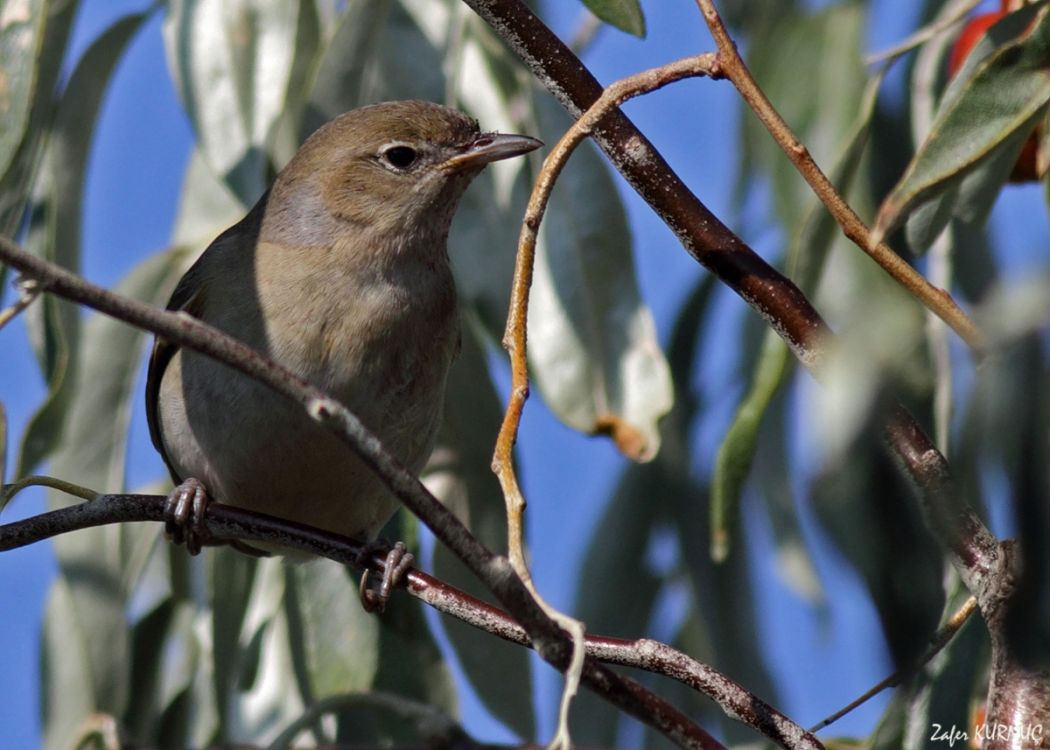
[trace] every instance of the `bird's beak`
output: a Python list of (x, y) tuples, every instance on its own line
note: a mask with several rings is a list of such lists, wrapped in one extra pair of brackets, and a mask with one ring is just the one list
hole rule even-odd
[(543, 145), (541, 141), (525, 135), (486, 133), (478, 136), (463, 148), (461, 152), (450, 158), (442, 164), (444, 168), (454, 172), (482, 168), (488, 163), (513, 157), (533, 151)]

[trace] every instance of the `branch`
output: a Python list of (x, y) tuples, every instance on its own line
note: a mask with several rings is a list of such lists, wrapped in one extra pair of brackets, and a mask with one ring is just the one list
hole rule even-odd
[[(826, 324), (800, 290), (792, 282), (766, 263), (693, 195), (656, 149), (619, 109), (612, 109), (593, 126), (593, 137), (627, 181), (675, 233), (687, 252), (745, 300), (785, 341), (798, 359), (818, 377), (830, 332)], [(939, 543), (948, 551), (966, 586), (976, 595), (990, 572), (998, 567), (998, 543), (970, 507), (957, 501), (951, 484), (948, 464), (912, 416), (900, 407), (892, 413), (885, 431), (886, 439), (919, 489), (927, 519)], [(602, 96), (603, 88), (577, 57), (519, 0), (464, 0), (507, 43), (545, 87), (577, 118)]]
[(717, 44), (719, 59), (725, 77), (731, 81), (749, 106), (837, 222), (847, 237), (866, 253), (898, 283), (951, 328), (976, 352), (980, 353), (988, 346), (985, 336), (954, 301), (948, 292), (934, 286), (886, 244), (878, 240), (837, 190), (813, 159), (807, 148), (791, 130), (751, 75), (711, 0), (695, 0)]
[(636, 74), (610, 85), (594, 105), (571, 126), (548, 155), (534, 185), (522, 224), (513, 278), (510, 303), (503, 343), (510, 356), (511, 370), (511, 389), (505, 414), (495, 445), (492, 467), (499, 480), (506, 504), (509, 560), (516, 574), (523, 580), (547, 615), (573, 634), (574, 656), (572, 668), (566, 672), (566, 684), (562, 695), (555, 743), (568, 744), (568, 712), (571, 701), (577, 691), (585, 631), (582, 623), (564, 615), (546, 603), (532, 583), (524, 547), (524, 511), (526, 502), (517, 479), (513, 461), (513, 447), (517, 439), (522, 414), (529, 392), (526, 337), (529, 295), (533, 276), (537, 235), (552, 190), (565, 164), (575, 149), (590, 133), (595, 123), (609, 111), (629, 99), (655, 90), (683, 78), (713, 74), (714, 55), (699, 55)]
[[(635, 668), (668, 677), (710, 697), (730, 719), (740, 721), (779, 745), (792, 750), (819, 750), (823, 746), (814, 736), (724, 674), (663, 643), (647, 639), (632, 640), (588, 634), (585, 654), (599, 661)], [(220, 503), (211, 503), (203, 520), (213, 538), (280, 545), (360, 568), (363, 545), (335, 533)], [(0, 526), (0, 552), (32, 544), (63, 533), (111, 523), (165, 521), (165, 497), (157, 495), (98, 495), (95, 499)], [(532, 647), (528, 632), (507, 613), (413, 567), (399, 583), (408, 593), (440, 612), (510, 642)], [(377, 553), (363, 565), (381, 574), (387, 557)]]
[[(565, 633), (543, 612), (505, 559), (489, 550), (383, 446), (355, 415), (337, 401), (263, 355), (210, 326), (184, 313), (168, 312), (107, 291), (54, 264), (26, 253), (10, 240), (0, 236), (0, 260), (40, 283), (44, 291), (99, 311), (180, 345), (211, 357), (254, 379), (299, 404), (307, 414), (354, 450), (399, 500), (466, 564), (528, 632), (539, 656), (562, 672), (567, 669), (572, 653)], [(720, 748), (721, 744), (660, 697), (588, 658), (584, 664), (583, 681), (614, 705), (664, 733), (675, 743), (688, 748)]]

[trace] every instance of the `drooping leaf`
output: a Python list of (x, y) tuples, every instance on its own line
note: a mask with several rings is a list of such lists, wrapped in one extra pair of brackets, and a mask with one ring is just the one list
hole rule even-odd
[(989, 30), (986, 39), (977, 46), (946, 91), (928, 135), (919, 148), (907, 171), (880, 207), (875, 228), (876, 237), (882, 237), (914, 212), (919, 215), (909, 222), (909, 242), (917, 251), (926, 248), (954, 214), (971, 223), (982, 223), (1025, 142), (1043, 115), (1050, 98), (1050, 73), (1046, 70), (1050, 54), (1050, 7), (1037, 5), (1009, 15)]
[(348, 692), (363, 692), (371, 687), (378, 666), (379, 620), (367, 613), (359, 603), (357, 587), (343, 566), (328, 560), (318, 560), (305, 564), (284, 566), (287, 594), (285, 604), (290, 625), (292, 650), (301, 689), (307, 704), (325, 697)]
[[(668, 366), (659, 345), (651, 313), (640, 298), (624, 208), (605, 164), (590, 144), (582, 144), (565, 167), (552, 194), (539, 237), (529, 310), (528, 351), (532, 372), (546, 402), (562, 421), (581, 432), (611, 436), (620, 452), (636, 461), (651, 460), (660, 448), (659, 421), (673, 406), (673, 389)], [(566, 115), (545, 95), (535, 100), (542, 135), (553, 143), (569, 124)]]
[(583, 0), (584, 4), (588, 7), (595, 16), (621, 30), (638, 37), (645, 37), (645, 21), (639, 0)]
[[(99, 703), (94, 690), (94, 666), (91, 660), (91, 638), (107, 638), (109, 634), (92, 630), (82, 619), (71, 594), (69, 581), (62, 576), (54, 580), (49, 591), (43, 622), (43, 635), (41, 641), (41, 671), (40, 702), (42, 710), (43, 746), (50, 750), (70, 747), (76, 732)], [(68, 686), (76, 686), (77, 690), (70, 690)]]
[[(30, 183), (40, 155), (41, 146), (52, 129), (56, 89), (73, 19), (78, 5), (75, 1), (55, 3), (49, 0), (35, 1), (31, 4), (5, 4), (7, 19), (0, 19), (1, 33), (10, 34), (5, 42), (16, 46), (26, 41), (27, 24), (33, 26), (32, 39), (26, 44), (22, 54), (3, 54), (4, 61), (17, 60), (19, 65), (14, 76), (17, 80), (11, 87), (17, 92), (10, 101), (12, 115), (26, 105), (16, 100), (21, 96), (28, 104), (28, 110), (20, 124), (5, 124), (5, 136), (14, 140), (11, 153), (0, 168), (0, 234), (12, 238), (20, 226), (29, 196)], [(0, 269), (0, 285), (4, 282), (6, 267)], [(27, 22), (27, 12), (32, 18)]]
[[(763, 24), (749, 43), (747, 62), (757, 82), (818, 164), (826, 169), (837, 160), (855, 127), (868, 77), (861, 58), (867, 19), (863, 3), (852, 1), (831, 5), (816, 13), (801, 9), (778, 8), (777, 22)], [(769, 175), (777, 217), (785, 228), (799, 227), (810, 206), (812, 193), (794, 166), (751, 111), (742, 112), (742, 166), (736, 190), (738, 197), (745, 194), (750, 180), (756, 175)]]
[[(491, 549), (502, 551), (506, 549), (506, 518), (500, 486), (489, 466), (502, 412), (477, 336), (476, 325), (468, 325), (463, 336), (463, 349), (450, 374), (445, 400), (444, 417), (436, 448), (424, 476), (428, 488), (465, 523), (474, 535)], [(532, 672), (528, 649), (488, 636), (454, 618), (442, 618), (441, 622), (463, 669), (480, 699), (489, 710), (522, 738), (528, 740), (536, 735), (532, 704)], [(437, 543), (434, 550), (433, 570), (436, 577), (485, 600), (491, 601), (491, 594), (444, 545)]]
[(317, 25), (299, 6), (310, 1), (276, 2), (269, 0), (176, 0), (169, 5), (163, 31), (169, 63), (176, 86), (197, 136), (199, 148), (210, 167), (224, 179), (242, 202), (252, 204), (266, 188), (269, 155), (280, 117), (303, 83), (292, 79), (297, 66), (296, 54), (304, 52), (297, 45), (300, 23)]
[(47, 0), (25, 0), (24, 2), (6, 3), (0, 13), (0, 58), (6, 62), (3, 71), (3, 95), (0, 99), (0, 121), (4, 124), (0, 130), (0, 175), (5, 174), (10, 166), (26, 131), (32, 107), (40, 59), (39, 55), (43, 45), (47, 19)]
[[(95, 123), (111, 74), (128, 44), (146, 18), (146, 14), (134, 14), (117, 21), (92, 44), (73, 71), (60, 103), (35, 193), (38, 208), (26, 240), (26, 248), (75, 272), (80, 264), (80, 217), (85, 171)], [(28, 474), (53, 450), (60, 437), (66, 408), (73, 394), (70, 388), (79, 350), (77, 338), (78, 314), (76, 305), (45, 296), (42, 304), (32, 306), (26, 314), (35, 348), (48, 382), (48, 399), (32, 418), (23, 438), (18, 471), (20, 477)]]
[[(794, 361), (786, 345), (774, 331), (767, 329), (753, 373), (750, 388), (741, 401), (717, 454), (712, 479), (711, 514), (711, 555), (714, 560), (721, 561), (728, 555), (732, 536), (731, 523), (736, 514), (744, 484), (750, 473), (764, 417), (772, 401), (794, 370)], [(806, 295), (813, 295), (832, 245), (839, 236), (837, 222), (813, 195), (807, 210), (787, 252), (787, 273)], [(882, 76), (878, 75), (869, 82), (850, 133), (829, 178), (841, 193), (847, 192), (860, 167), (863, 153), (867, 144)]]

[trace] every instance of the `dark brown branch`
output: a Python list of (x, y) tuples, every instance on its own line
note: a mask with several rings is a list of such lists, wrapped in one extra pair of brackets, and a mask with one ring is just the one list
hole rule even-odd
[[(356, 416), (337, 401), (268, 358), (214, 328), (186, 314), (168, 312), (107, 291), (54, 264), (28, 254), (7, 238), (0, 237), (0, 261), (37, 280), (44, 291), (99, 311), (141, 329), (151, 331), (176, 344), (204, 354), (236, 369), (299, 404), (311, 417), (354, 450), (404, 505), (427, 525), (437, 538), (454, 552), (528, 631), (535, 649), (542, 658), (562, 672), (569, 666), (572, 650), (567, 635), (540, 608), (504, 557), (498, 556), (476, 539), (460, 521), (393, 457)], [(664, 733), (673, 742), (687, 748), (721, 748), (709, 734), (660, 697), (611, 671), (591, 658), (584, 663), (583, 682), (612, 704)]]
[[(586, 639), (586, 655), (602, 662), (635, 668), (674, 679), (710, 697), (728, 717), (746, 724), (783, 747), (798, 750), (819, 750), (823, 746), (814, 736), (724, 674), (663, 643), (647, 639), (630, 640), (589, 634)], [(361, 545), (346, 537), (301, 524), (217, 503), (210, 505), (204, 520), (211, 535), (218, 540), (238, 539), (250, 542), (276, 544), (359, 568)], [(101, 495), (92, 500), (0, 526), (0, 552), (35, 543), (62, 533), (112, 523), (165, 521), (163, 495), (119, 495)], [(412, 595), (438, 611), (505, 640), (531, 648), (527, 631), (505, 612), (419, 570), (411, 569), (401, 584)], [(386, 558), (378, 553), (365, 563), (369, 569), (382, 573)]]
[[(594, 126), (593, 137), (622, 175), (673, 231), (687, 252), (737, 293), (786, 341), (798, 359), (814, 373), (819, 373), (830, 331), (821, 317), (798, 288), (756, 254), (696, 198), (647, 139), (619, 109), (613, 109)], [(947, 549), (969, 590), (976, 594), (988, 570), (996, 567), (997, 542), (970, 508), (956, 501), (947, 462), (911, 415), (899, 408), (891, 417), (885, 433), (888, 442), (921, 491), (926, 515), (939, 542)], [(577, 57), (519, 0), (465, 0), (495, 31), (574, 117), (578, 117), (600, 98), (603, 88)]]

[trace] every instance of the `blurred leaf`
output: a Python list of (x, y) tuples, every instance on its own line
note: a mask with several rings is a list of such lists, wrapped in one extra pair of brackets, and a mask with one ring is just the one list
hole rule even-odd
[(218, 714), (218, 737), (229, 737), (234, 720), (231, 714), (240, 682), (241, 664), (245, 657), (242, 652), (241, 635), (244, 628), (249, 600), (261, 561), (244, 555), (226, 547), (215, 548), (205, 560), (208, 574), (208, 592), (211, 615), (211, 648), (212, 678)]
[[(657, 521), (664, 513), (662, 498), (683, 490), (669, 474), (662, 457), (651, 463), (628, 467), (592, 536), (581, 567), (582, 574), (574, 615), (586, 623), (589, 631), (607, 635), (634, 638), (646, 636), (655, 603), (664, 583), (653, 571), (648, 559), (650, 543)], [(599, 747), (614, 747), (618, 745), (618, 730), (621, 714), (605, 700), (588, 691), (581, 691), (573, 703), (571, 725), (574, 741), (582, 746)]]
[(321, 698), (343, 693), (367, 691), (372, 684), (378, 664), (379, 620), (363, 610), (358, 600), (357, 588), (344, 566), (327, 560), (316, 560), (306, 564), (284, 565), (287, 595), (285, 601), (290, 626), (292, 651), (305, 704), (310, 704)]
[[(971, 223), (982, 223), (1034, 126), (1041, 120), (1050, 97), (1050, 76), (1046, 67), (1050, 54), (1050, 7), (1038, 5), (1011, 14), (992, 27), (947, 89), (930, 130), (901, 180), (881, 205), (874, 230), (880, 237), (900, 224), (903, 219), (921, 208), (921, 212), (909, 224), (909, 242), (916, 250), (925, 249), (954, 214)], [(981, 54), (982, 44), (995, 44), (996, 50), (986, 57)], [(1034, 24), (1029, 32), (1025, 31), (1034, 16)]]
[[(391, 57), (393, 63), (400, 64), (404, 58), (395, 54), (397, 49), (402, 49), (409, 59), (417, 60), (417, 53), (433, 57), (434, 50), (420, 44), (418, 32), (400, 40), (409, 46), (395, 47), (382, 42), (386, 35), (395, 33), (396, 26), (405, 22), (401, 12), (389, 23), (385, 23), (394, 0), (361, 0), (349, 4), (339, 21), (332, 39), (320, 58), (303, 128), (303, 133), (311, 132), (343, 112), (366, 103), (364, 88), (370, 70), (381, 66), (385, 57)], [(441, 65), (428, 65), (424, 63), (419, 66), (425, 80), (441, 74)], [(407, 99), (392, 91), (390, 96), (380, 96), (379, 101), (386, 99)], [(434, 90), (443, 90), (442, 84)]]
[[(9, 135), (19, 134), (13, 150), (0, 169), (0, 234), (13, 238), (21, 225), (26, 204), (29, 198), (28, 190), (40, 155), (41, 146), (52, 129), (55, 105), (54, 97), (70, 31), (78, 2), (50, 2), (46, 0), (32, 0), (21, 6), (6, 4), (3, 13), (8, 17), (0, 19), (0, 34), (11, 34), (4, 43), (24, 39), (26, 14), (30, 12), (37, 27), (25, 56), (5, 53), (2, 57), (5, 61), (18, 60), (19, 64), (33, 66), (29, 72), (23, 69), (16, 75), (20, 84), (12, 88), (21, 90), (30, 105), (24, 119)], [(8, 100), (13, 110), (21, 110), (22, 104)], [(0, 286), (4, 282), (6, 267), (0, 267)]]
[[(71, 75), (57, 112), (54, 127), (35, 190), (38, 216), (31, 226), (26, 241), (27, 249), (74, 272), (80, 266), (80, 227), (85, 171), (96, 119), (111, 75), (124, 50), (148, 15), (137, 14), (121, 18), (102, 34), (85, 53)], [(26, 476), (51, 452), (61, 437), (65, 412), (73, 395), (71, 385), (79, 349), (76, 333), (79, 325), (77, 306), (46, 295), (41, 304), (30, 307), (26, 314), (31, 336), (49, 386), (48, 398), (32, 417), (23, 437), (18, 475)]]
[[(553, 191), (539, 238), (529, 309), (529, 359), (535, 380), (551, 410), (568, 425), (584, 433), (609, 435), (623, 454), (636, 461), (652, 460), (660, 446), (659, 421), (673, 405), (673, 387), (668, 366), (659, 346), (651, 313), (639, 296), (625, 211), (606, 166), (589, 142), (576, 150)], [(535, 98), (541, 134), (553, 143), (571, 122), (548, 96)]]
[(294, 103), (303, 82), (293, 80), (297, 53), (306, 52), (298, 47), (300, 23), (317, 25), (307, 12), (301, 11), (301, 5), (312, 1), (287, 2), (274, 0), (174, 0), (169, 4), (163, 29), (171, 74), (198, 138), (198, 146), (210, 167), (228, 183), (242, 202), (251, 205), (265, 189), (268, 178), (267, 155), (273, 145), (277, 124), (291, 97)]
[(199, 151), (195, 149), (189, 159), (183, 179), (179, 205), (172, 233), (171, 243), (176, 246), (190, 246), (195, 251), (184, 261), (188, 263), (225, 229), (240, 220), (250, 207), (239, 201), (226, 185), (207, 167)]
[(43, 46), (47, 17), (47, 0), (22, 0), (22, 2), (7, 2), (0, 13), (0, 58), (5, 61), (2, 80), (3, 95), (0, 99), (0, 120), (3, 124), (0, 134), (0, 175), (5, 174), (10, 166), (25, 133), (35, 93), (34, 89), (40, 61), (39, 55)]
[(43, 747), (49, 750), (67, 749), (76, 732), (99, 704), (99, 697), (95, 692), (95, 666), (91, 661), (91, 639), (107, 639), (110, 634), (94, 631), (83, 621), (71, 594), (69, 580), (60, 576), (52, 582), (45, 609), (41, 642), (41, 669), (40, 702), (42, 715)]
[[(711, 515), (711, 557), (718, 563), (728, 555), (733, 532), (730, 525), (736, 516), (744, 484), (749, 476), (765, 415), (772, 401), (794, 370), (795, 361), (783, 340), (771, 328), (765, 332), (749, 390), (743, 398), (717, 453), (712, 480)], [(787, 251), (787, 272), (805, 294), (812, 296), (832, 245), (840, 237), (837, 223), (816, 197), (810, 196), (808, 209)], [(880, 73), (869, 81), (850, 133), (829, 177), (841, 194), (846, 194), (859, 171), (863, 153), (868, 143), (878, 93), (883, 77)], [(786, 544), (794, 545), (791, 534), (782, 538)], [(800, 551), (796, 545), (793, 553)]]
[[(764, 25), (749, 42), (748, 64), (756, 80), (819, 165), (826, 165), (837, 159), (857, 126), (857, 113), (863, 110), (862, 99), (868, 77), (861, 59), (867, 23), (864, 3), (848, 1), (832, 5), (814, 14), (803, 10), (780, 10), (777, 22)], [(811, 204), (812, 192), (765, 128), (749, 110), (742, 114), (742, 165), (737, 191), (738, 197), (746, 192), (747, 182), (756, 172), (769, 175), (777, 215), (784, 227), (799, 227)]]
[[(445, 398), (444, 417), (436, 448), (424, 475), (428, 488), (465, 523), (474, 535), (492, 550), (506, 550), (506, 519), (499, 483), (489, 467), (493, 446), (502, 420), (502, 409), (490, 377), (475, 327), (467, 325), (463, 333), (463, 350), (451, 370)], [(488, 636), (454, 618), (442, 617), (441, 623), (464, 671), (484, 705), (522, 739), (528, 740), (535, 736), (535, 723), (532, 706), (532, 674), (529, 650)], [(438, 542), (434, 549), (433, 570), (437, 577), (483, 600), (492, 601), (491, 594), (445, 546)]]
[(638, 0), (583, 0), (585, 6), (599, 18), (621, 30), (638, 37), (644, 37), (646, 32), (644, 16)]
[[(670, 498), (684, 497), (693, 502), (700, 493), (690, 478), (688, 429), (697, 410), (696, 397), (687, 390), (678, 393), (672, 411), (661, 424), (664, 448), (652, 463), (630, 465), (624, 473), (596, 531), (591, 535), (582, 567), (588, 580), (579, 586), (576, 610), (591, 631), (640, 638), (652, 623), (654, 603), (669, 584), (652, 569), (649, 556), (657, 544), (654, 537), (660, 522), (668, 520)], [(679, 311), (669, 344), (669, 359), (678, 384), (690, 384), (702, 333), (715, 288), (714, 277), (705, 273), (696, 284)], [(571, 716), (573, 735), (578, 743), (599, 747), (615, 745), (621, 716), (605, 701), (585, 690), (576, 697)]]
[[(427, 704), (450, 716), (458, 715), (455, 684), (449, 667), (436, 644), (424, 617), (421, 603), (408, 596), (393, 596), (380, 618), (379, 666), (372, 686), (373, 690), (393, 693), (407, 700)], [(418, 733), (412, 722), (367, 708), (345, 710), (339, 714), (339, 727), (336, 737), (336, 743), (377, 742), (408, 742), (418, 739)], [(383, 533), (391, 539), (414, 540), (418, 538), (417, 521), (409, 513), (398, 513)], [(419, 550), (410, 546), (410, 551), (417, 555)]]
[[(884, 409), (874, 408), (871, 419), (850, 443), (827, 460), (813, 487), (813, 503), (823, 526), (829, 533), (842, 553), (862, 577), (878, 612), (884, 633), (897, 668), (910, 668), (923, 652), (936, 625), (944, 600), (942, 580), (944, 562), (919, 513), (914, 490), (891, 459), (878, 437), (878, 429)], [(880, 398), (878, 406), (889, 406)]]

